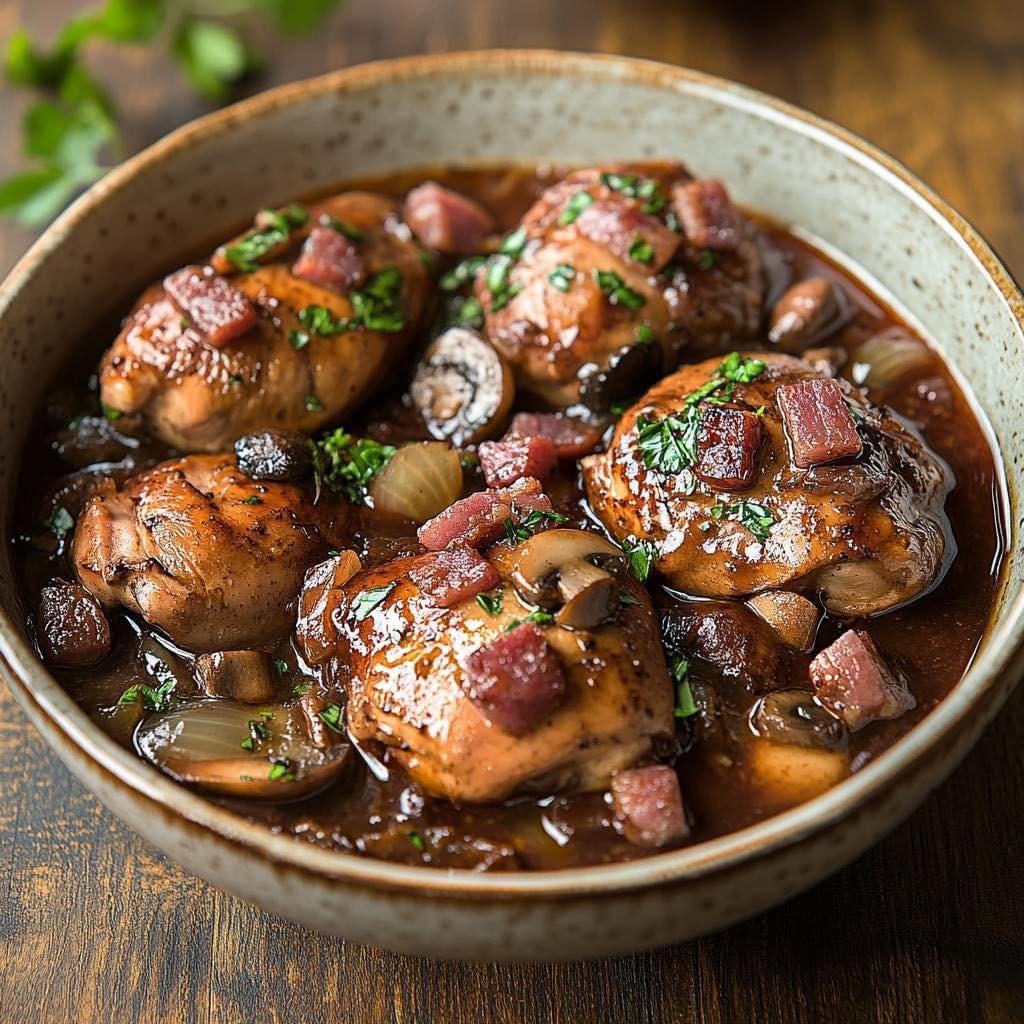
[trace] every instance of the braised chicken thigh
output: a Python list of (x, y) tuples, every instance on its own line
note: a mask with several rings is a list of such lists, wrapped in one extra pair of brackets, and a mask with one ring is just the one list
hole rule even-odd
[(884, 408), (873, 406), (845, 382), (817, 374), (798, 358), (754, 353), (687, 366), (649, 390), (620, 420), (608, 452), (583, 460), (584, 480), (591, 506), (614, 537), (623, 543), (650, 545), (657, 571), (673, 586), (691, 595), (732, 598), (786, 586), (820, 593), (828, 610), (842, 616), (868, 616), (909, 600), (931, 585), (942, 565), (947, 543), (943, 505), (949, 484), (944, 468), (918, 437)]
[(289, 484), (255, 482), (238, 470), (234, 456), (192, 456), (163, 464), (130, 479), (119, 487), (110, 482), (94, 494), (79, 517), (71, 550), (72, 565), (80, 583), (108, 609), (123, 606), (169, 636), (177, 644), (199, 652), (271, 644), (288, 630), (294, 618), (294, 604), (306, 567), (348, 539), (349, 509), (333, 498), (314, 506), (307, 488)]
[(267, 426), (313, 431), (339, 419), (375, 392), (407, 353), (425, 307), (428, 281), (423, 259), (391, 201), (372, 193), (348, 192), (313, 206), (263, 212), (251, 231), (218, 250), (209, 266), (184, 268), (145, 292), (100, 365), (101, 400), (115, 413), (138, 415), (151, 434), (186, 453), (224, 451), (240, 436)]
[(477, 292), (487, 313), (486, 336), (513, 366), (519, 386), (553, 406), (564, 407), (580, 402), (603, 411), (675, 367), (683, 356), (697, 358), (752, 339), (760, 326), (764, 276), (756, 228), (736, 211), (722, 185), (716, 181), (694, 181), (680, 163), (653, 162), (609, 165), (575, 172), (545, 191), (504, 246), (477, 277)]

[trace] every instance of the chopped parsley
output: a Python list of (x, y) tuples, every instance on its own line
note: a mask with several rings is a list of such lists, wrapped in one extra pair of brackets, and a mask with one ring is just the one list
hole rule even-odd
[(116, 706), (120, 708), (126, 707), (141, 701), (142, 707), (147, 711), (157, 712), (166, 710), (173, 706), (174, 702), (173, 694), (177, 682), (173, 679), (167, 679), (155, 688), (143, 682), (136, 683), (128, 687), (117, 700)]
[(497, 312), (504, 308), (522, 289), (522, 283), (512, 283), (509, 276), (512, 265), (514, 261), (512, 256), (502, 253), (493, 258), (487, 269), (486, 280), (487, 287), (491, 294), (491, 306), (492, 312)]
[(369, 439), (357, 439), (340, 427), (311, 443), (316, 500), (325, 486), (332, 491), (343, 494), (355, 504), (365, 504), (367, 489), (374, 476), (381, 471), (398, 450), (394, 447)]
[(243, 504), (250, 505), (259, 505), (263, 504), (263, 499), (257, 495), (251, 495), (243, 500)]
[(273, 662), (273, 666), (278, 675), (283, 676), (289, 674), (290, 670), (287, 662), (282, 659), (275, 659)]
[(334, 731), (339, 733), (343, 732), (342, 719), (342, 709), (337, 703), (328, 703), (319, 713), (319, 718), (327, 727)]
[(106, 418), (112, 421), (115, 421), (124, 415), (122, 411), (114, 408), (105, 403), (101, 403), (102, 412)]
[(309, 683), (304, 682), (293, 685), (292, 693), (297, 696), (306, 696), (311, 690), (313, 686)]
[(288, 336), (293, 348), (300, 349), (308, 344), (310, 336), (330, 336), (362, 328), (387, 333), (402, 332), (406, 324), (404, 312), (401, 305), (402, 275), (394, 266), (384, 268), (370, 278), (362, 289), (352, 292), (349, 297), (353, 307), (353, 316), (336, 318), (327, 307), (313, 304), (300, 310), (299, 319), (306, 331), (291, 331)]
[(351, 241), (356, 242), (363, 240), (366, 237), (364, 232), (341, 221), (326, 213), (322, 213), (319, 219), (319, 225), (329, 228), (339, 233)]
[(407, 833), (406, 837), (409, 842), (417, 851), (421, 853), (425, 852), (425, 844), (423, 839), (417, 831), (411, 831)]
[(558, 223), (563, 226), (573, 224), (581, 213), (595, 201), (593, 196), (589, 193), (585, 191), (581, 191), (574, 194), (558, 218)]
[(502, 242), (499, 248), (499, 252), (516, 259), (521, 255), (527, 241), (527, 233), (525, 227), (520, 227), (505, 237)]
[(62, 505), (57, 505), (46, 523), (55, 537), (59, 540), (63, 540), (68, 533), (74, 528), (75, 520), (67, 508)]
[(359, 623), (363, 621), (380, 605), (385, 601), (396, 585), (395, 581), (390, 583), (378, 586), (362, 591), (356, 595), (351, 604), (351, 611), (355, 620)]
[(250, 719), (247, 724), (249, 734), (246, 739), (242, 741), (240, 745), (242, 749), (253, 751), (260, 742), (271, 738), (271, 733), (265, 722), (260, 719)]
[(652, 327), (646, 323), (642, 323), (636, 326), (634, 337), (638, 345), (649, 345), (655, 343), (655, 333)]
[(485, 257), (479, 256), (473, 256), (461, 261), (440, 278), (439, 286), (442, 291), (453, 292), (472, 282), (477, 272), (486, 262)]
[(655, 543), (651, 541), (628, 539), (622, 543), (623, 549), (627, 556), (627, 567), (631, 575), (640, 582), (647, 582), (659, 552)]
[(727, 519), (735, 521), (743, 526), (757, 538), (762, 541), (768, 539), (772, 527), (776, 521), (774, 513), (763, 504), (757, 501), (745, 499), (728, 505), (718, 504), (711, 507), (710, 511), (713, 518), (720, 520)]
[(628, 251), (629, 258), (634, 261), (645, 264), (650, 264), (653, 260), (655, 255), (653, 246), (641, 235), (637, 235), (634, 239)]
[(276, 759), (272, 761), (270, 769), (267, 776), (269, 780), (286, 782), (295, 780), (296, 776), (292, 770), (289, 761), (282, 759)]
[(503, 606), (503, 594), (500, 590), (493, 594), (481, 593), (476, 595), (476, 602), (488, 615), (495, 616), (501, 613)]
[(524, 514), (512, 516), (504, 520), (503, 525), (507, 539), (513, 544), (523, 543), (543, 527), (557, 525), (566, 522), (568, 517), (555, 511), (537, 510), (530, 510)]
[(575, 266), (567, 264), (559, 264), (548, 276), (548, 281), (558, 290), (564, 293), (570, 290), (575, 273)]
[(641, 211), (648, 214), (656, 214), (662, 211), (668, 203), (655, 180), (630, 173), (607, 172), (601, 174), (600, 179), (602, 184), (627, 198), (643, 200)]
[(670, 415), (658, 420), (649, 420), (643, 417), (637, 419), (638, 448), (646, 468), (657, 472), (664, 476), (689, 472), (697, 461), (697, 441), (700, 423), (700, 414), (697, 408), (688, 405), (679, 415)]
[(698, 269), (705, 271), (712, 269), (717, 265), (720, 259), (719, 253), (710, 249), (703, 250), (698, 259)]
[(308, 412), (322, 412), (325, 408), (319, 398), (314, 394), (311, 393), (306, 395), (305, 400), (305, 407)]
[(555, 617), (552, 613), (542, 610), (535, 610), (522, 619), (516, 619), (511, 622), (505, 627), (504, 631), (506, 634), (522, 624), (547, 625), (552, 625), (555, 621)]
[(611, 305), (621, 305), (633, 310), (638, 309), (645, 305), (646, 300), (641, 294), (628, 287), (620, 275), (615, 270), (603, 270), (595, 268), (593, 272), (596, 281), (599, 287), (608, 297)]
[(481, 303), (475, 296), (471, 296), (453, 304), (449, 321), (451, 325), (474, 329), (482, 328), (484, 321), (484, 311)]
[(260, 260), (276, 248), (287, 242), (292, 230), (303, 226), (308, 221), (308, 212), (302, 207), (295, 204), (291, 204), (282, 211), (266, 210), (261, 211), (259, 216), (263, 224), (246, 233), (238, 242), (225, 248), (224, 253), (227, 260), (237, 269), (244, 272), (250, 272), (258, 269)]
[(676, 686), (676, 705), (674, 713), (677, 718), (684, 719), (698, 713), (699, 709), (694, 698), (688, 677), (689, 669), (689, 660), (681, 655), (675, 655), (671, 661), (671, 674)]
[(639, 605), (641, 603), (627, 591), (623, 589), (620, 589), (618, 595), (620, 607), (635, 605)]

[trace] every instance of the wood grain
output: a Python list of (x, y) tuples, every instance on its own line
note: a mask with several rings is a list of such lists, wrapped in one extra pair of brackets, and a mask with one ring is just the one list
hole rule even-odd
[[(184, 873), (107, 814), (46, 751), (5, 690), (0, 698), (0, 1024), (299, 1022), (632, 1022), (1000, 1022), (1024, 1021), (1024, 896), (1019, 867), (1024, 847), (1024, 694), (1020, 690), (961, 769), (897, 832), (842, 873), (779, 909), (730, 931), (671, 949), (617, 960), (571, 965), (503, 966), (417, 961), (319, 936), (227, 897)], [(791, 3), (628, 0), (481, 2), (351, 0), (322, 32), (276, 51), (269, 74), (253, 89), (376, 57), (487, 46), (548, 46), (621, 52), (685, 64), (753, 84), (841, 122), (892, 151), (967, 214), (1019, 272), (1024, 270), (1024, 173), (1019, 164), (1024, 125), (1024, 21), (1018, 0)], [(135, 149), (203, 110), (165, 63), (144, 53), (99, 53), (96, 67), (123, 103), (128, 146)], [(47, 36), (78, 3), (0, 3), (0, 36), (21, 23)], [(0, 175), (16, 166), (18, 101), (0, 91)], [(7, 270), (31, 238), (25, 231), (0, 227), (0, 270)]]

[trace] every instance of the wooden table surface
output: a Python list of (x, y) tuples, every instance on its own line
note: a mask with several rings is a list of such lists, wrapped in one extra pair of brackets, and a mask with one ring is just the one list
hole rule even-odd
[[(0, 686), (0, 1024), (347, 1022), (626, 1022), (916, 1022), (1024, 1022), (1024, 686), (1015, 696), (959, 771), (902, 827), (848, 869), (783, 907), (736, 928), (676, 948), (610, 961), (557, 965), (446, 964), (407, 958), (324, 937), (250, 907), (186, 874), (109, 815), (53, 758)], [(1020, 274), (1024, 273), (1024, 14), (1019, 0), (787, 3), (728, 0), (518, 0), (350, 0), (315, 37), (278, 48), (263, 86), (378, 57), (491, 46), (546, 46), (628, 53), (688, 65), (745, 82), (810, 108), (861, 133), (902, 159), (970, 218)], [(160, 57), (102, 52), (96, 65), (122, 103), (129, 147), (137, 148), (204, 110)], [(18, 23), (47, 34), (81, 3), (0, 2), (0, 37)], [(0, 90), (0, 175), (16, 164), (18, 103)], [(31, 237), (5, 224), (0, 227), (0, 271), (6, 271)]]

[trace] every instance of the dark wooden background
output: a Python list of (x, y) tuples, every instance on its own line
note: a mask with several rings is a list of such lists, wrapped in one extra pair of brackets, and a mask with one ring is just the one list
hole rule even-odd
[[(611, 961), (549, 966), (444, 964), (398, 956), (326, 938), (256, 910), (190, 877), (113, 819), (48, 752), (0, 687), (0, 1024), (145, 1024), (455, 1022), (832, 1022), (1024, 1022), (1024, 687), (1019, 691), (961, 769), (898, 831), (848, 869), (795, 901), (744, 925), (677, 948)], [(808, 107), (867, 136), (906, 162), (975, 222), (1019, 274), (1024, 272), (1024, 15), (1020, 0), (833, 2), (697, 0), (350, 0), (314, 38), (275, 48), (268, 74), (254, 89), (377, 57), (492, 46), (545, 46), (622, 52), (688, 65), (748, 83)], [(122, 103), (129, 147), (138, 148), (204, 110), (160, 56), (105, 51), (95, 65)], [(19, 23), (46, 35), (82, 4), (61, 0), (0, 2), (0, 38)], [(18, 102), (5, 89), (0, 92), (0, 175), (16, 167)], [(6, 271), (31, 238), (19, 229), (0, 225), (0, 270)]]

